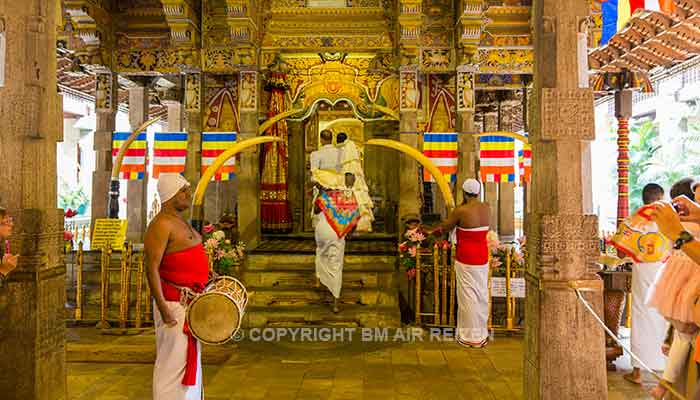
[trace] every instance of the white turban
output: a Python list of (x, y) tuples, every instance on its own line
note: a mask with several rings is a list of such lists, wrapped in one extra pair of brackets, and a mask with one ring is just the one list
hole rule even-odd
[(179, 173), (161, 173), (158, 179), (157, 188), (161, 203), (162, 204), (174, 197), (183, 187), (189, 187), (190, 183)]
[(462, 186), (462, 189), (468, 194), (476, 195), (480, 194), (481, 186), (481, 185), (476, 179), (470, 178), (465, 180)]

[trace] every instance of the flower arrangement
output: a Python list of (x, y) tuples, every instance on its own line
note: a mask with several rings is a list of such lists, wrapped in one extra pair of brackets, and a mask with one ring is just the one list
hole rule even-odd
[(525, 265), (524, 248), (525, 250), (525, 237), (518, 238), (517, 244), (501, 244), (497, 234), (491, 230), (487, 236), (488, 247), (492, 257), (491, 265), (493, 276), (505, 276), (506, 260), (509, 251), (511, 254), (511, 268), (523, 268)]
[(234, 267), (240, 265), (245, 256), (245, 243), (238, 241), (233, 242), (227, 238), (223, 231), (215, 229), (214, 225), (208, 225), (203, 228), (204, 234), (204, 246), (210, 256), (212, 260), (214, 271), (220, 275), (226, 275), (231, 276), (234, 271)]
[(423, 248), (432, 248), (436, 243), (443, 247), (449, 247), (450, 243), (445, 240), (437, 240), (417, 226), (411, 229), (407, 229), (404, 236), (407, 239), (399, 245), (399, 252), (400, 262), (406, 269), (406, 275), (409, 280), (413, 279), (416, 274), (416, 257), (418, 244)]

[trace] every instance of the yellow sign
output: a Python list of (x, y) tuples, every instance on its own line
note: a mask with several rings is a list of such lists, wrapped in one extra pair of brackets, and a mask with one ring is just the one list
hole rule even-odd
[(90, 246), (92, 250), (102, 250), (110, 243), (113, 250), (123, 250), (127, 229), (127, 220), (113, 219), (96, 219), (93, 232), (92, 233)]

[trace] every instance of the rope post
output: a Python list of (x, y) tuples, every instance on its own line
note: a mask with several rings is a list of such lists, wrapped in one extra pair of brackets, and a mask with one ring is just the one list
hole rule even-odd
[(415, 287), (415, 321), (417, 325), (421, 325), (421, 277), (421, 272), (420, 249), (420, 243), (416, 247), (416, 268), (415, 281), (416, 279)]
[(447, 265), (447, 252), (446, 248), (442, 247), (441, 256), (442, 288), (441, 305), (442, 311), (440, 319), (441, 324), (447, 324), (447, 280), (449, 275)]
[(513, 317), (511, 285), (511, 267), (512, 247), (508, 246), (510, 247), (506, 247), (506, 276), (505, 280), (506, 288), (506, 330), (513, 330)]
[(83, 242), (81, 241), (78, 246), (77, 252), (76, 269), (76, 299), (75, 320), (79, 322), (82, 318), (82, 299), (83, 295), (82, 291), (83, 281), (83, 264), (84, 266)]
[(136, 308), (135, 314), (135, 324), (136, 328), (141, 328), (142, 324), (142, 306), (143, 298), (144, 264), (144, 256), (142, 252), (138, 257), (137, 268)]
[(454, 244), (450, 246), (451, 253), (450, 274), (450, 306), (449, 319), (448, 324), (451, 326), (456, 326), (456, 309), (455, 305), (456, 291), (456, 277), (455, 264), (456, 248)]
[(440, 316), (439, 290), (439, 248), (436, 242), (433, 247), (433, 265), (434, 287), (433, 297), (434, 299), (434, 319), (433, 324), (437, 325), (441, 323)]
[(489, 329), (493, 329), (492, 312), (492, 258), (493, 258), (491, 253), (489, 250), (488, 259), (488, 276), (487, 280), (488, 292), (488, 320), (487, 324)]
[(101, 277), (100, 310), (100, 322), (95, 326), (99, 329), (109, 329), (110, 325), (107, 320), (107, 308), (109, 293), (108, 294), (109, 286), (109, 276), (108, 271), (111, 261), (111, 245), (107, 244), (105, 248), (102, 249), (101, 256)]

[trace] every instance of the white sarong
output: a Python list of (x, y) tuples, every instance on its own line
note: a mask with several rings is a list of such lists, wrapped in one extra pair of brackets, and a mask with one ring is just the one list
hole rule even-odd
[(186, 386), (182, 384), (186, 366), (188, 338), (182, 331), (186, 316), (186, 309), (178, 302), (165, 302), (168, 309), (177, 321), (175, 326), (169, 327), (163, 323), (158, 307), (154, 305), (154, 316), (156, 339), (156, 358), (153, 375), (153, 400), (202, 400), (202, 393), (201, 344), (197, 342), (197, 371), (196, 384), (192, 386)]
[(342, 274), (345, 244), (345, 238), (339, 238), (327, 221), (324, 215), (322, 213), (315, 215), (316, 220), (315, 229), (315, 240), (317, 245), (315, 262), (316, 272), (316, 276), (320, 279), (321, 283), (327, 287), (335, 298), (339, 298), (342, 285)]
[(484, 341), (489, 335), (488, 328), (488, 264), (482, 265), (471, 265), (465, 264), (455, 261), (457, 288), (458, 309), (457, 322), (457, 340), (465, 344), (477, 345)]
[[(664, 357), (661, 351), (661, 346), (664, 341), (668, 325), (665, 319), (655, 309), (648, 307), (645, 303), (648, 291), (654, 281), (657, 274), (664, 264), (660, 263), (640, 263), (633, 266), (632, 280), (631, 329), (631, 349), (649, 368), (659, 371), (664, 369)], [(637, 369), (643, 366), (634, 358), (631, 365)]]

